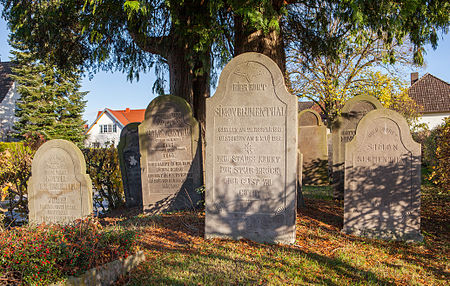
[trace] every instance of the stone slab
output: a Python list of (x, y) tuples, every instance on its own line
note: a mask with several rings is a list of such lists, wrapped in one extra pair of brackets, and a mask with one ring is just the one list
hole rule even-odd
[(200, 149), (199, 142), (200, 138), (198, 122), (193, 117), (189, 104), (182, 98), (170, 95), (156, 97), (145, 110), (145, 119), (139, 127), (139, 145), (141, 156), (141, 171), (143, 202), (144, 212), (154, 214), (166, 211), (184, 210), (196, 208), (201, 196), (195, 189), (201, 186)]
[(284, 82), (284, 78), (278, 66), (268, 57), (257, 53), (245, 53), (234, 58), (226, 66), (221, 74), (218, 87), (214, 96), (206, 100), (206, 215), (205, 238), (229, 238), (234, 239), (247, 238), (258, 242), (281, 243), (295, 243), (297, 164), (297, 98), (287, 92)]
[(421, 146), (412, 139), (407, 122), (402, 116), (394, 111), (386, 109), (378, 109), (370, 112), (362, 118), (357, 127), (356, 134), (352, 141), (346, 144), (345, 163), (344, 233), (392, 240), (421, 241), (420, 228), (420, 196), (421, 174)]
[(57, 139), (46, 142), (39, 148), (34, 157), (32, 163), (32, 174), (28, 182), (28, 195), (29, 221), (32, 223), (70, 223), (77, 219), (90, 215), (93, 211), (92, 184), (90, 177), (86, 173), (86, 168), (84, 156), (78, 147), (71, 142), (65, 140)]
[(140, 159), (139, 140), (138, 127), (141, 123), (134, 122), (126, 125), (122, 130), (120, 136), (120, 141), (118, 145), (118, 154), (122, 178), (125, 197), (127, 207), (142, 207), (142, 189), (141, 176)]
[(311, 109), (302, 110), (298, 115), (299, 124), (298, 131), (299, 133), (298, 137), (299, 149), (303, 156), (303, 184), (308, 185), (320, 185), (328, 183), (328, 172), (327, 167), (328, 156), (327, 133), (327, 129), (317, 112)]
[(344, 191), (344, 172), (345, 150), (345, 144), (351, 141), (356, 133), (357, 126), (362, 117), (369, 112), (376, 109), (382, 109), (383, 107), (379, 101), (375, 97), (364, 95), (359, 95), (347, 101), (342, 110), (341, 115), (332, 126), (332, 144), (333, 150), (332, 154), (333, 158), (333, 172), (332, 176), (333, 182), (333, 197), (336, 199), (343, 199)]

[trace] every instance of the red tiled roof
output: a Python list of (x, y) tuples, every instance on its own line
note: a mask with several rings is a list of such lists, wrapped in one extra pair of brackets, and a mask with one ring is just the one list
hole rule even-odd
[[(131, 110), (133, 109), (119, 110), (112, 110), (107, 108), (107, 109), (119, 122), (125, 126), (126, 125), (133, 122), (140, 122), (144, 121), (145, 109), (139, 109)], [(101, 112), (99, 112), (100, 116)]]
[(408, 91), (409, 97), (416, 101), (417, 104), (423, 106), (423, 113), (434, 112), (450, 112), (450, 84), (428, 73), (411, 85)]
[(8, 62), (0, 62), (0, 103), (1, 103), (10, 89), (13, 83), (13, 81), (11, 77), (10, 76), (12, 63)]

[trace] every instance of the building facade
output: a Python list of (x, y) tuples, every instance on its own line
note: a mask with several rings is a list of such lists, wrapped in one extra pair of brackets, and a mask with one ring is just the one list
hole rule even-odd
[(12, 141), (13, 137), (14, 129), (13, 130), (14, 122), (18, 120), (15, 116), (15, 105), (20, 96), (17, 90), (16, 85), (11, 77), (10, 78), (12, 64), (9, 62), (0, 62), (0, 141)]
[(132, 110), (128, 108), (124, 110), (113, 110), (106, 108), (102, 111), (99, 111), (96, 119), (88, 128), (86, 132), (87, 138), (85, 141), (85, 146), (94, 148), (105, 147), (111, 145), (117, 146), (120, 140), (120, 134), (123, 128), (128, 124), (134, 122), (142, 122), (144, 118), (145, 109)]

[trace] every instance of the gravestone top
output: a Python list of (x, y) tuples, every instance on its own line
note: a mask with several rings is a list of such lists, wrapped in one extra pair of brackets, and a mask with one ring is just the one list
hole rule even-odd
[(32, 167), (32, 175), (28, 183), (28, 195), (29, 217), (30, 222), (35, 223), (69, 223), (77, 219), (91, 214), (93, 210), (92, 189), (92, 183), (90, 177), (86, 173), (86, 168), (84, 156), (78, 147), (71, 142), (59, 139), (55, 139), (44, 143), (38, 150), (33, 158)]
[(219, 84), (214, 96), (206, 100), (206, 199), (205, 234), (207, 238), (219, 237), (236, 239), (246, 238), (261, 242), (295, 243), (295, 237), (297, 166), (297, 98), (288, 93), (284, 83), (284, 78), (278, 66), (267, 56), (256, 53), (244, 53), (232, 59), (226, 66), (220, 76)]
[(383, 107), (379, 101), (375, 97), (366, 95), (359, 95), (347, 101), (342, 110), (341, 115), (333, 125), (332, 136), (332, 146), (333, 150), (332, 154), (333, 162), (333, 176), (334, 198), (337, 199), (342, 199), (344, 194), (344, 172), (345, 150), (345, 144), (351, 141), (356, 133), (356, 127), (363, 116), (374, 109), (383, 109)]
[(321, 185), (329, 183), (328, 176), (328, 155), (327, 132), (327, 128), (323, 123), (319, 114), (315, 111), (311, 109), (307, 109), (300, 112), (298, 116), (299, 124), (299, 130), (298, 147), (303, 156), (303, 172), (298, 176), (303, 176), (303, 185)]
[(140, 161), (139, 140), (138, 127), (141, 123), (135, 122), (126, 125), (122, 130), (120, 136), (120, 141), (117, 147), (124, 191), (126, 203), (126, 207), (142, 207), (142, 195), (141, 176)]
[(201, 174), (199, 140), (199, 128), (198, 123), (193, 116), (189, 104), (182, 98), (170, 95), (157, 96), (148, 106), (145, 112), (145, 118), (139, 127), (139, 145), (141, 156), (141, 170), (143, 203), (144, 211), (148, 213), (160, 213), (164, 211), (191, 209), (196, 207), (201, 196), (194, 190), (201, 186)]
[(421, 240), (420, 229), (420, 222), (421, 148), (420, 144), (413, 141), (407, 122), (401, 115), (394, 111), (387, 109), (372, 110), (359, 122), (356, 134), (352, 141), (346, 144), (345, 167), (344, 232), (350, 234), (387, 239), (402, 240)]
[(315, 110), (311, 109), (307, 109), (303, 110), (298, 113), (299, 123), (299, 127), (306, 126), (323, 126), (323, 124), (322, 120), (320, 116)]

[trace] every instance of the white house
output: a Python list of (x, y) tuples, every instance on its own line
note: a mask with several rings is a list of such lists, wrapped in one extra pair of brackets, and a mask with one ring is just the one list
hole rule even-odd
[(408, 91), (409, 97), (416, 101), (416, 103), (423, 107), (423, 114), (421, 118), (419, 118), (419, 123), (426, 123), (430, 129), (431, 129), (443, 123), (443, 118), (450, 116), (450, 84), (428, 73), (419, 79), (418, 77), (418, 73), (411, 73), (411, 85)]
[(124, 110), (113, 110), (106, 108), (104, 110), (98, 112), (96, 120), (88, 128), (86, 132), (87, 138), (85, 141), (85, 147), (104, 147), (113, 143), (115, 147), (119, 143), (121, 130), (128, 124), (134, 122), (142, 122), (144, 119), (145, 109), (132, 110), (128, 108)]
[(20, 96), (16, 89), (16, 85), (10, 76), (12, 63), (8, 62), (0, 62), (0, 141), (11, 141), (12, 139), (11, 134), (14, 132), (13, 127), (14, 123), (17, 119), (14, 114), (15, 114), (15, 104)]

